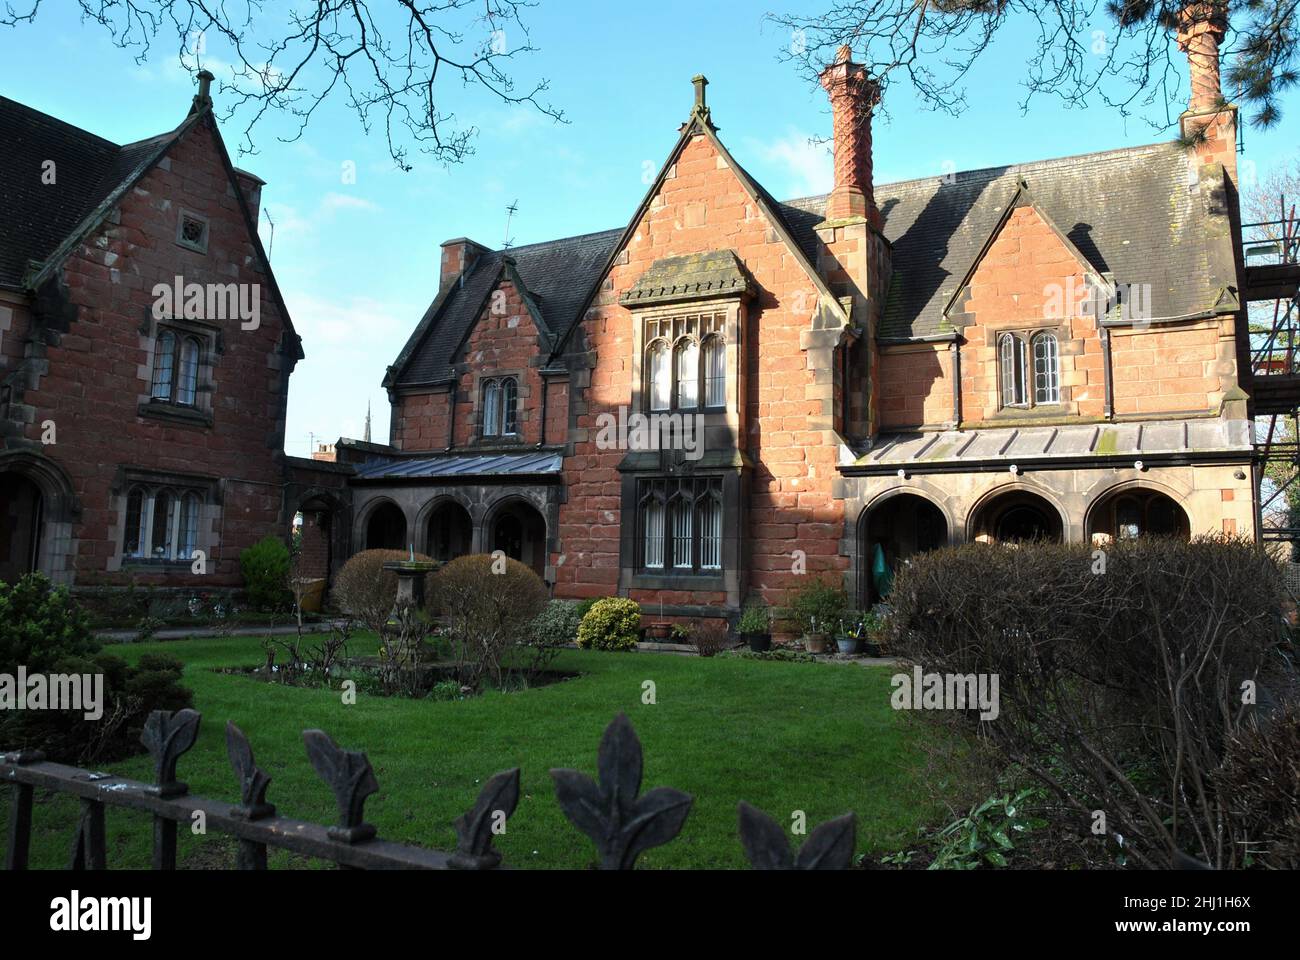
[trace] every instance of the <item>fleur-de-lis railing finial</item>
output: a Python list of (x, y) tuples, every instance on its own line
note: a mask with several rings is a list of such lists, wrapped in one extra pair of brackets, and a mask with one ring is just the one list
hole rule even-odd
[(335, 795), (340, 817), (340, 825), (328, 828), (330, 838), (349, 843), (361, 842), (375, 837), (376, 827), (364, 822), (364, 804), (367, 797), (378, 791), (379, 787), (365, 753), (340, 749), (322, 730), (309, 730), (302, 733), (311, 764)]
[(450, 861), (452, 866), (464, 869), (487, 869), (497, 866), (501, 861), (501, 854), (491, 845), (497, 824), (503, 825), (513, 813), (517, 805), (520, 789), (520, 769), (515, 768), (495, 774), (484, 785), (473, 807), (453, 822), (458, 838), (457, 849)]
[(628, 718), (621, 712), (605, 730), (598, 753), (599, 784), (583, 773), (570, 769), (552, 769), (558, 803), (570, 822), (594, 841), (599, 851), (601, 869), (631, 869), (641, 852), (671, 841), (680, 832), (693, 802), (693, 796), (669, 787), (654, 788), (638, 798), (642, 780), (642, 747)]
[(258, 820), (274, 815), (275, 811), (274, 805), (267, 803), (265, 798), (271, 779), (262, 769), (256, 766), (251, 746), (242, 730), (229, 720), (226, 726), (227, 753), (233, 769), (239, 781), (242, 805), (231, 812), (249, 820)]
[(155, 769), (155, 785), (151, 791), (162, 797), (172, 797), (184, 795), (188, 790), (187, 784), (176, 780), (176, 765), (179, 758), (194, 745), (202, 716), (198, 712), (187, 708), (176, 712), (154, 710), (147, 719), (140, 739), (153, 758)]
[(851, 865), (855, 846), (855, 816), (850, 813), (824, 823), (813, 830), (796, 855), (792, 853), (789, 840), (780, 824), (762, 811), (741, 800), (738, 806), (740, 836), (745, 853), (753, 868), (761, 870), (779, 870), (846, 869)]

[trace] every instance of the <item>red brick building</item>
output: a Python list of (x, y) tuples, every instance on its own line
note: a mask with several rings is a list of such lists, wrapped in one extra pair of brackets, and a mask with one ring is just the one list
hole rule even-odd
[(0, 409), (0, 515), (0, 579), (38, 568), (58, 582), (81, 587), (146, 583), (208, 588), (240, 585), (238, 552), (265, 535), (287, 530), (285, 495), (289, 474), (283, 441), (288, 377), (303, 354), (256, 231), (261, 180), (233, 167), (212, 115), (208, 75), (201, 74), (200, 91), (183, 123), (165, 134), (122, 146), (0, 97)]
[[(1216, 33), (1180, 37), (1192, 63), (1194, 99), (1180, 123), (1202, 141), (1193, 149), (1166, 143), (889, 184), (872, 183), (872, 117), (878, 90), (845, 50), (822, 76), (834, 113), (835, 187), (829, 195), (779, 203), (745, 171), (720, 140), (698, 77), (694, 107), (650, 189), (623, 228), (497, 252), (463, 238), (444, 243), (439, 292), (385, 378), (392, 402), (392, 448), (371, 450), (354, 477), (352, 547), (411, 544), (436, 556), (501, 549), (530, 563), (565, 597), (632, 596), (662, 616), (731, 616), (753, 595), (778, 603), (803, 573), (837, 576), (862, 604), (874, 601), (873, 560), (897, 566), (913, 552), (946, 543), (1045, 537), (1084, 542), (1144, 533), (1253, 532), (1255, 514), (1235, 175), (1235, 107), (1219, 105)], [(659, 416), (698, 428), (657, 447), (637, 441), (636, 418)]]

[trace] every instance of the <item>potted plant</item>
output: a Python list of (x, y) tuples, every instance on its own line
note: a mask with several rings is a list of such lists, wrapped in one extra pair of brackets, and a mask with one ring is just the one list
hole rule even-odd
[(673, 625), (669, 622), (663, 621), (657, 621), (649, 624), (645, 629), (645, 639), (658, 642), (668, 641)]
[(826, 652), (829, 633), (842, 617), (848, 601), (843, 589), (819, 580), (813, 580), (797, 589), (787, 615), (803, 630), (805, 650), (814, 654)]
[(661, 642), (667, 641), (671, 635), (673, 623), (663, 620), (663, 603), (661, 599), (659, 605), (660, 620), (652, 622), (647, 626), (644, 632), (644, 636), (646, 640)]
[(765, 652), (771, 648), (771, 616), (768, 607), (760, 602), (750, 602), (744, 609), (737, 624), (737, 633), (744, 637), (752, 652)]
[(839, 654), (850, 655), (857, 654), (862, 646), (864, 635), (864, 615), (854, 610), (839, 621), (839, 630), (835, 638)]
[(864, 641), (864, 651), (868, 656), (877, 657), (885, 656), (884, 645), (884, 633), (885, 619), (890, 609), (884, 604), (879, 604), (863, 617)]

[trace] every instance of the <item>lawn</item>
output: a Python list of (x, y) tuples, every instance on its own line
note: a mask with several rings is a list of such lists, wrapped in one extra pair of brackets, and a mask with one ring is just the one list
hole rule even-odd
[[(549, 768), (572, 767), (594, 774), (600, 733), (618, 711), (627, 712), (645, 746), (645, 789), (666, 784), (695, 795), (694, 807), (678, 840), (644, 854), (637, 865), (646, 868), (739, 868), (746, 865), (736, 833), (736, 801), (747, 800), (789, 825), (794, 811), (804, 811), (809, 828), (852, 809), (858, 816), (858, 851), (876, 852), (905, 846), (917, 826), (938, 812), (921, 806), (915, 729), (889, 708), (889, 670), (851, 665), (764, 662), (727, 657), (704, 659), (657, 654), (564, 651), (556, 666), (583, 676), (523, 692), (491, 693), (462, 702), (441, 702), (358, 695), (356, 705), (345, 705), (337, 692), (266, 684), (251, 678), (213, 672), (213, 667), (261, 663), (259, 640), (239, 637), (118, 646), (112, 650), (132, 661), (147, 652), (168, 652), (186, 661), (185, 679), (204, 718), (197, 744), (179, 763), (179, 775), (196, 795), (237, 801), (237, 788), (226, 756), (224, 722), (233, 719), (248, 735), (258, 763), (273, 777), (268, 796), (282, 815), (330, 823), (337, 817), (333, 798), (307, 762), (301, 730), (321, 728), (342, 746), (367, 752), (381, 789), (367, 801), (366, 816), (384, 838), (444, 849), (454, 848), (453, 819), (471, 805), (485, 776), (513, 766), (522, 767), (521, 802), (496, 845), (514, 868), (582, 868), (594, 863), (594, 846), (566, 822), (554, 798)], [(65, 867), (76, 816), (76, 803), (65, 797), (37, 796), (31, 866)], [(108, 808), (109, 868), (144, 868), (150, 864), (150, 823), (140, 814)], [(182, 827), (180, 858), (182, 867), (233, 866), (235, 844), (217, 834), (198, 838)], [(116, 774), (149, 781), (150, 760), (145, 756), (107, 765)], [(272, 851), (271, 867), (315, 865)], [(656, 704), (642, 703), (643, 683), (654, 681)], [(1, 791), (0, 812), (8, 822), (8, 791)]]

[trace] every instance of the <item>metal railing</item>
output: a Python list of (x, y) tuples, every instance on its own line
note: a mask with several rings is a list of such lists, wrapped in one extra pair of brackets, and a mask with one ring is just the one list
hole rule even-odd
[[(331, 826), (280, 816), (266, 798), (270, 777), (256, 765), (248, 739), (233, 722), (226, 725), (227, 750), (240, 792), (239, 804), (190, 796), (186, 783), (177, 780), (177, 762), (196, 740), (202, 716), (189, 708), (177, 712), (153, 711), (140, 738), (154, 760), (155, 782), (150, 784), (47, 761), (38, 750), (0, 754), (0, 781), (9, 782), (12, 793), (5, 868), (26, 869), (29, 860), (36, 789), (76, 796), (82, 805), (69, 860), (71, 869), (107, 869), (105, 810), (110, 806), (138, 811), (153, 818), (153, 869), (176, 869), (177, 825), (202, 819), (205, 827), (238, 839), (237, 869), (266, 870), (268, 847), (332, 862), (345, 869), (494, 869), (503, 861), (492, 840), (515, 810), (520, 792), (520, 768), (499, 772), (485, 782), (474, 805), (454, 822), (458, 847), (451, 853), (378, 839), (376, 828), (364, 820), (364, 803), (380, 787), (365, 753), (341, 749), (321, 730), (307, 730), (303, 735), (309, 762), (335, 795), (340, 821)], [(599, 748), (597, 779), (572, 769), (551, 769), (558, 803), (570, 822), (594, 841), (602, 869), (631, 869), (642, 852), (677, 838), (693, 805), (692, 795), (664, 786), (641, 793), (642, 747), (628, 718), (620, 713), (606, 728)], [(796, 853), (779, 822), (742, 801), (739, 805), (739, 835), (749, 862), (757, 869), (841, 869), (852, 865), (856, 819), (852, 812), (816, 827)]]

